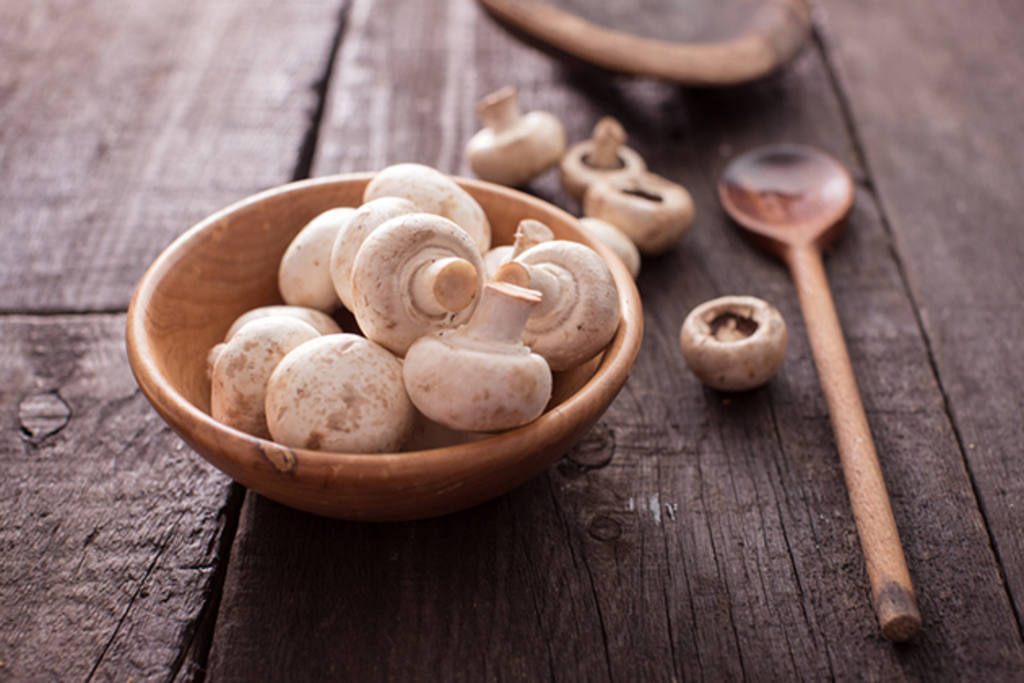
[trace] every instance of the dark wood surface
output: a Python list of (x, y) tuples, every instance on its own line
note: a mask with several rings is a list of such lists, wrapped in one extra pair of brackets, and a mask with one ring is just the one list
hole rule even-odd
[[(1011, 3), (818, 3), (815, 39), (782, 74), (729, 91), (697, 90), (610, 76), (559, 63), (508, 35), (470, 0), (407, 2), (345, 3), (0, 3), (0, 120), (3, 225), (0, 382), (6, 426), (0, 463), (0, 679), (493, 679), (626, 680), (1019, 679), (1024, 668), (1024, 504), (1021, 276), (1022, 95), (1021, 10)], [(463, 513), (412, 524), (362, 525), (315, 518), (243, 492), (191, 453), (161, 422), (135, 388), (123, 353), (123, 310), (147, 261), (189, 223), (252, 191), (301, 175), (372, 169), (397, 161), (418, 161), (463, 174), (462, 146), (476, 128), (474, 99), (508, 82), (519, 86), (524, 109), (547, 108), (562, 117), (571, 140), (583, 138), (601, 114), (618, 116), (652, 169), (689, 187), (699, 212), (692, 232), (675, 251), (645, 262), (638, 282), (645, 306), (645, 340), (636, 368), (616, 402), (581, 444), (549, 471), (508, 495)], [(825, 261), (918, 594), (925, 625), (912, 643), (895, 647), (880, 636), (830, 427), (793, 289), (784, 268), (747, 245), (716, 204), (714, 185), (728, 159), (752, 145), (783, 140), (820, 145), (852, 168), (859, 192), (846, 233)], [(684, 368), (676, 336), (687, 311), (708, 297), (752, 293), (778, 305), (790, 327), (790, 346), (782, 373), (764, 389), (731, 396), (703, 388)], [(576, 212), (551, 172), (528, 189)]]

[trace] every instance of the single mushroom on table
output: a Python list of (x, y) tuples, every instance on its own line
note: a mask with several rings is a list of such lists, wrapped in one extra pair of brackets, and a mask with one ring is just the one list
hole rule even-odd
[(418, 339), (408, 350), (403, 369), (405, 387), (412, 402), (427, 417), (452, 429), (476, 432), (487, 432), (515, 428), (536, 419), (542, 412), (551, 396), (552, 386), (551, 370), (545, 360), (523, 344), (523, 330), (531, 311), (541, 300), (540, 293), (508, 283), (491, 282), (485, 286), (480, 302), (469, 322), (455, 330), (447, 330)]
[(694, 219), (694, 205), (689, 193), (684, 187), (655, 174), (646, 172), (627, 176), (618, 176), (596, 181), (586, 191), (583, 201), (583, 211), (585, 216), (601, 219), (617, 227), (631, 239), (642, 253), (654, 255), (664, 252), (673, 246), (686, 234)]
[(270, 433), (275, 441), (289, 447), (338, 452), (359, 453), (389, 452), (398, 450), (411, 433), (417, 416), (402, 384), (402, 363), (384, 348), (358, 335), (337, 334), (314, 339), (295, 348), (282, 359), (271, 376), (266, 391), (266, 414)]
[(783, 363), (788, 339), (786, 325), (780, 312), (772, 305), (758, 298), (749, 296), (726, 296), (705, 302), (692, 310), (686, 318), (680, 332), (681, 349), (688, 366), (704, 384), (723, 391), (745, 391), (764, 384), (775, 375)]
[(616, 119), (606, 116), (599, 120), (593, 129), (592, 138), (573, 145), (563, 157), (560, 166), (563, 189), (577, 200), (582, 199), (587, 188), (596, 181), (604, 178), (628, 176), (646, 171), (646, 164), (641, 156), (634, 150), (625, 146), (626, 134), (620, 123)]
[(474, 173), (482, 179), (508, 186), (521, 186), (557, 162), (565, 150), (566, 138), (563, 126), (557, 116), (545, 111), (533, 111), (524, 115), (520, 112), (516, 87), (507, 86), (482, 98), (477, 104), (477, 112), (485, 127), (472, 136), (466, 146), (466, 156)]
[(412, 163), (403, 163), (387, 167), (376, 174), (364, 190), (363, 203), (385, 196), (401, 197), (410, 201), (421, 211), (440, 215), (452, 221), (471, 236), (481, 254), (487, 251), (491, 244), (491, 227), (486, 215), (479, 203), (448, 176), (428, 166)]
[(545, 358), (554, 371), (567, 370), (589, 360), (605, 347), (614, 336), (620, 321), (619, 301), (616, 286), (607, 265), (598, 253), (583, 244), (562, 240), (553, 240), (532, 247), (501, 267), (495, 275), (494, 280), (508, 282), (540, 291), (543, 299), (530, 316), (525, 328), (523, 340), (532, 350)]
[(255, 436), (266, 438), (270, 436), (264, 410), (267, 383), (276, 366), (285, 355), (300, 344), (320, 336), (319, 332), (309, 324), (294, 317), (271, 316), (253, 319), (242, 326), (227, 342), (217, 345), (211, 353), (211, 416), (217, 421)]
[(440, 329), (457, 326), (468, 319), (485, 279), (483, 258), (472, 239), (452, 221), (434, 214), (414, 213), (396, 217), (384, 223), (367, 237), (357, 253), (352, 272), (353, 312), (360, 328), (367, 337), (401, 357), (417, 338)]
[(483, 256), (488, 276), (492, 277), (503, 264), (514, 259), (525, 250), (543, 242), (554, 240), (554, 234), (544, 223), (531, 219), (523, 219), (518, 223), (514, 238), (513, 245), (503, 245), (492, 248)]
[(330, 275), (330, 256), (332, 247), (338, 233), (356, 211), (348, 207), (331, 209), (318, 215), (297, 234), (284, 253), (278, 269), (278, 284), (281, 295), (286, 304), (303, 306), (329, 312), (340, 304)]

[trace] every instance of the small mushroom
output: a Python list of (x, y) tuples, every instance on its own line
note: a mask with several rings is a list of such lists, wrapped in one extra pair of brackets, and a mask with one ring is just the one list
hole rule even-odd
[(626, 267), (634, 279), (638, 276), (641, 264), (639, 251), (631, 239), (615, 226), (601, 219), (590, 217), (584, 217), (579, 220), (586, 232), (613, 250)]
[(610, 271), (601, 256), (585, 245), (563, 240), (555, 240), (535, 245), (502, 267), (495, 276), (495, 280), (528, 286), (542, 293), (543, 299), (530, 316), (525, 328), (523, 340), (532, 350), (544, 357), (554, 371), (568, 370), (590, 359), (609, 343), (618, 328), (620, 317), (617, 289)]
[(723, 391), (744, 391), (764, 384), (776, 374), (783, 362), (788, 339), (786, 325), (780, 312), (772, 305), (758, 298), (749, 296), (725, 296), (701, 304), (689, 313), (682, 326), (680, 336), (681, 349), (688, 366), (704, 384)]
[(482, 179), (508, 186), (521, 186), (557, 162), (565, 150), (566, 138), (563, 126), (557, 116), (545, 111), (533, 111), (521, 116), (516, 88), (507, 86), (486, 96), (478, 102), (477, 113), (485, 127), (474, 135), (466, 145), (466, 156), (474, 173)]
[(228, 341), (247, 323), (260, 318), (275, 316), (283, 316), (296, 318), (311, 325), (322, 335), (338, 333), (342, 331), (338, 324), (328, 315), (318, 310), (306, 307), (285, 305), (272, 305), (252, 309), (238, 317), (231, 325), (224, 339)]
[(518, 225), (514, 237), (513, 245), (504, 245), (492, 248), (483, 256), (488, 276), (492, 277), (503, 264), (514, 259), (525, 250), (540, 243), (554, 240), (554, 234), (546, 225), (539, 221), (531, 219), (523, 219)]
[(406, 394), (402, 380), (402, 363), (384, 348), (356, 334), (335, 334), (314, 339), (295, 348), (283, 358), (271, 376), (267, 386), (266, 407), (269, 430), (275, 441), (289, 447), (352, 453), (390, 452), (398, 449), (411, 432), (416, 420), (416, 412)]
[(380, 226), (367, 237), (357, 254), (352, 272), (353, 312), (360, 328), (367, 337), (401, 356), (417, 338), (437, 330), (456, 326), (468, 319), (485, 279), (483, 258), (470, 237), (450, 220), (434, 214), (416, 213), (393, 218)]
[(353, 305), (351, 275), (357, 252), (365, 239), (370, 233), (386, 221), (398, 216), (417, 212), (416, 207), (408, 200), (398, 197), (380, 197), (364, 204), (356, 210), (352, 217), (338, 233), (334, 242), (330, 258), (330, 274), (337, 294), (345, 308), (352, 311)]
[(401, 197), (410, 201), (421, 211), (435, 214), (448, 218), (470, 235), (482, 254), (491, 247), (491, 228), (486, 215), (479, 203), (449, 177), (430, 167), (413, 163), (402, 163), (385, 168), (376, 174), (366, 187), (363, 198), (364, 203), (385, 196)]
[(616, 119), (606, 116), (599, 120), (593, 129), (592, 138), (572, 146), (563, 157), (560, 166), (562, 183), (565, 191), (578, 200), (582, 198), (587, 188), (599, 179), (613, 177), (627, 176), (646, 171), (646, 164), (641, 156), (634, 150), (625, 146), (626, 134), (620, 123)]
[(245, 324), (229, 341), (215, 346), (210, 355), (212, 360), (211, 385), (211, 416), (221, 423), (261, 438), (270, 438), (264, 411), (264, 403), (268, 381), (275, 367), (287, 353), (304, 342), (319, 337), (319, 332), (309, 324), (293, 317), (273, 316), (255, 319)]
[(642, 173), (629, 176), (618, 176), (597, 181), (588, 188), (583, 198), (583, 209), (586, 216), (601, 219), (617, 227), (631, 239), (642, 253), (654, 255), (668, 250), (685, 235), (694, 219), (694, 207), (691, 197), (685, 188), (653, 173)]
[(330, 274), (330, 255), (337, 234), (356, 211), (351, 208), (336, 208), (322, 213), (309, 222), (295, 237), (283, 255), (278, 272), (278, 283), (281, 296), (287, 304), (304, 306), (328, 312), (336, 308), (339, 302)]
[(531, 311), (541, 300), (541, 293), (510, 284), (492, 282), (485, 285), (480, 302), (469, 322), (455, 330), (448, 330), (421, 338), (412, 345), (406, 357), (403, 370), (404, 383), (410, 399), (425, 416), (452, 429), (467, 431), (495, 431), (517, 427), (536, 419), (542, 412), (552, 393), (552, 372), (543, 358), (532, 352), (522, 343), (523, 329)]

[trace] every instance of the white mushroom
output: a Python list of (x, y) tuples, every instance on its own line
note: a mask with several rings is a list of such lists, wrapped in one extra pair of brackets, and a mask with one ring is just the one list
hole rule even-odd
[(482, 98), (477, 104), (477, 112), (485, 127), (474, 135), (466, 145), (466, 156), (474, 173), (482, 179), (508, 186), (521, 186), (557, 162), (565, 150), (566, 138), (563, 126), (557, 116), (545, 111), (533, 111), (521, 116), (516, 88), (507, 86)]
[(337, 234), (354, 213), (353, 208), (337, 208), (322, 213), (309, 222), (295, 237), (283, 255), (278, 272), (278, 283), (281, 296), (287, 304), (304, 306), (324, 311), (330, 311), (338, 306), (339, 301), (332, 282), (330, 272), (330, 254)]
[(315, 328), (322, 335), (338, 333), (342, 331), (338, 324), (328, 315), (318, 310), (301, 306), (279, 305), (272, 305), (252, 309), (241, 315), (233, 322), (225, 336), (225, 341), (229, 341), (244, 325), (253, 320), (266, 317), (277, 316), (293, 317), (309, 324)]
[(332, 281), (337, 294), (345, 308), (352, 310), (353, 304), (351, 274), (358, 249), (369, 234), (386, 221), (398, 216), (416, 212), (416, 207), (408, 200), (398, 197), (380, 197), (364, 204), (356, 210), (352, 217), (338, 233), (333, 244), (330, 257), (330, 272)]
[(409, 349), (403, 371), (405, 385), (410, 398), (419, 410), (429, 418), (453, 429), (468, 431), (495, 431), (517, 427), (535, 419), (541, 414), (551, 395), (552, 385), (551, 371), (542, 357), (530, 351), (522, 342), (523, 328), (532, 309), (541, 299), (540, 293), (506, 283), (488, 283), (485, 287), (479, 305), (468, 323), (454, 331), (445, 331), (421, 338)]
[(593, 183), (602, 178), (626, 176), (646, 171), (646, 163), (638, 153), (625, 145), (626, 133), (618, 121), (611, 117), (602, 117), (594, 127), (591, 139), (578, 143), (570, 148), (561, 161), (560, 168), (562, 183), (565, 191), (578, 200), (582, 198), (587, 188)]
[(485, 279), (483, 258), (470, 237), (449, 220), (437, 215), (418, 213), (396, 217), (381, 225), (367, 237), (357, 254), (352, 273), (353, 311), (360, 328), (367, 337), (401, 356), (418, 337), (440, 329), (457, 326), (468, 319)]
[(297, 347), (282, 359), (273, 373), (267, 386), (266, 405), (268, 427), (274, 440), (288, 447), (351, 453), (389, 452), (397, 450), (409, 435), (416, 420), (416, 413), (404, 390), (401, 362), (385, 349), (357, 335), (338, 334), (318, 338)]
[(681, 329), (680, 338), (681, 349), (688, 366), (704, 384), (723, 391), (744, 391), (764, 384), (775, 375), (783, 363), (788, 337), (785, 323), (779, 311), (772, 305), (756, 297), (744, 296), (726, 296), (705, 302), (692, 310), (688, 315)]
[(583, 217), (579, 221), (587, 233), (613, 250), (626, 267), (634, 279), (638, 276), (641, 264), (640, 254), (636, 246), (630, 238), (617, 227), (601, 219), (590, 217)]
[(544, 299), (531, 315), (526, 325), (523, 340), (532, 350), (545, 358), (553, 370), (560, 371), (574, 367), (590, 359), (609, 343), (614, 336), (620, 321), (619, 301), (614, 280), (604, 260), (591, 248), (575, 242), (556, 240), (535, 245), (501, 268), (495, 276), (496, 280), (525, 285), (542, 293)]
[(546, 225), (539, 221), (531, 219), (523, 219), (518, 225), (514, 237), (513, 245), (504, 245), (492, 248), (484, 256), (484, 260), (488, 277), (492, 277), (503, 264), (515, 258), (525, 250), (540, 243), (554, 240), (554, 234)]
[(247, 323), (227, 342), (215, 346), (210, 356), (213, 360), (211, 378), (211, 416), (217, 421), (258, 437), (266, 438), (270, 437), (264, 412), (264, 405), (267, 383), (275, 367), (287, 353), (304, 342), (320, 336), (316, 329), (307, 323), (292, 317), (275, 316), (255, 319)]
[(388, 167), (378, 172), (366, 187), (363, 198), (364, 202), (386, 196), (402, 197), (412, 202), (421, 211), (446, 217), (468, 233), (476, 244), (480, 253), (485, 253), (491, 246), (491, 229), (485, 212), (476, 200), (447, 176), (427, 166), (411, 163), (403, 163)]
[(643, 254), (660, 254), (675, 245), (687, 232), (694, 219), (694, 207), (691, 197), (685, 188), (653, 173), (643, 173), (630, 176), (618, 176), (594, 182), (584, 194), (583, 207), (584, 215), (607, 221), (618, 228), (629, 237)]

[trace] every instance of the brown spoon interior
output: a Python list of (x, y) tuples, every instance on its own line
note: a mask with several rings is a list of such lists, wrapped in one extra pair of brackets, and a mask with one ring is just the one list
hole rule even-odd
[(855, 190), (851, 176), (841, 164), (830, 156), (812, 147), (790, 144), (779, 144), (756, 148), (738, 157), (727, 166), (718, 186), (719, 195), (725, 209), (734, 220), (759, 239), (754, 241), (783, 258), (793, 248), (812, 245), (822, 249), (836, 239), (841, 232), (843, 219), (852, 206)]

